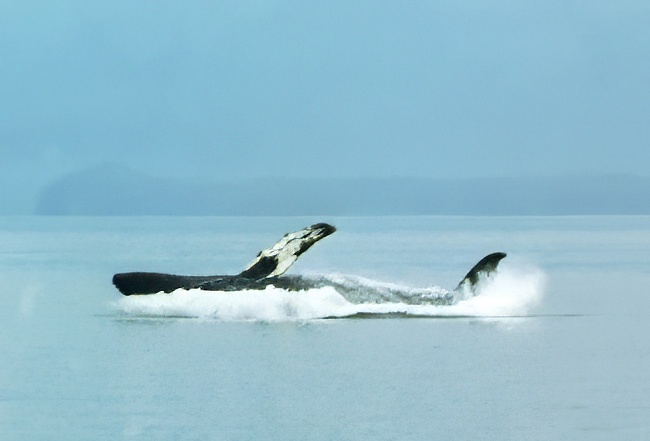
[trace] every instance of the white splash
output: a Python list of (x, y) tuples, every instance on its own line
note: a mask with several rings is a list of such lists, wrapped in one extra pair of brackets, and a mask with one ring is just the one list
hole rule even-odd
[(123, 298), (118, 302), (118, 306), (125, 314), (148, 317), (184, 317), (211, 318), (229, 321), (287, 321), (316, 319), (331, 316), (346, 316), (355, 314), (354, 305), (348, 302), (332, 288), (328, 287), (294, 292), (269, 286), (262, 290), (249, 290), (230, 292), (209, 292), (198, 290), (177, 290), (169, 294), (162, 293), (144, 296), (131, 296)]
[(454, 315), (479, 316), (521, 316), (527, 314), (541, 302), (545, 286), (545, 274), (538, 268), (516, 268), (505, 266), (501, 270), (488, 280), (484, 281), (478, 287), (476, 296), (462, 300), (455, 304), (445, 307), (445, 311)]

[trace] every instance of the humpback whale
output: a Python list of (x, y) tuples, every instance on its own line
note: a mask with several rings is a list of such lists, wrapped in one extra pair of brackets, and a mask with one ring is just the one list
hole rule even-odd
[[(295, 232), (287, 234), (270, 248), (260, 251), (254, 261), (244, 270), (236, 275), (191, 276), (146, 272), (138, 272), (118, 273), (113, 276), (113, 284), (124, 296), (170, 293), (178, 289), (196, 289), (210, 291), (262, 290), (271, 285), (287, 290), (294, 291), (331, 286), (340, 291), (354, 290), (354, 287), (323, 277), (310, 277), (284, 274), (297, 259), (301, 255), (317, 242), (335, 232), (335, 227), (325, 223), (318, 223)], [(455, 292), (466, 290), (473, 292), (481, 277), (486, 276), (495, 271), (500, 261), (506, 257), (506, 253), (498, 252), (487, 255), (476, 264), (459, 283)], [(406, 298), (397, 289), (391, 293)]]

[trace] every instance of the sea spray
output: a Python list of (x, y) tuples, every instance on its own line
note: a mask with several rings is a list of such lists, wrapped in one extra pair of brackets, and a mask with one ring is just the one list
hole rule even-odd
[(169, 294), (161, 293), (152, 295), (123, 297), (116, 305), (125, 314), (140, 317), (172, 317), (209, 318), (227, 321), (288, 321), (316, 319), (329, 316), (347, 316), (355, 313), (353, 306), (331, 287), (313, 289), (306, 291), (289, 291), (269, 286), (262, 290), (249, 290), (230, 292), (212, 292), (197, 290), (177, 290)]
[(519, 316), (528, 314), (531, 310), (541, 302), (545, 285), (545, 275), (540, 269), (532, 267), (524, 268), (505, 266), (500, 271), (488, 279), (481, 282), (477, 288), (477, 295), (472, 297), (461, 300), (457, 303), (446, 308), (448, 312), (458, 315), (477, 316)]

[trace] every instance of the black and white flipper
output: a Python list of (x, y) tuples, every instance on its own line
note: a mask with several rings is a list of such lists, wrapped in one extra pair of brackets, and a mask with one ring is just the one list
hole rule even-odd
[(280, 241), (270, 248), (259, 252), (255, 260), (238, 276), (246, 278), (259, 280), (264, 278), (279, 276), (285, 273), (298, 257), (306, 251), (314, 244), (321, 239), (328, 236), (336, 231), (335, 227), (325, 223), (318, 223), (296, 232), (286, 234)]

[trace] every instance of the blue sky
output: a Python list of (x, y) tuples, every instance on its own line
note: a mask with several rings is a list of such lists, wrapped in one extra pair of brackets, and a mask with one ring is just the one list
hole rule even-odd
[(0, 3), (0, 181), (1, 212), (27, 210), (41, 187), (65, 174), (106, 162), (123, 164), (149, 175), (202, 180), (264, 176), (337, 177), (472, 177), (589, 175), (622, 173), (649, 176), (650, 150), (650, 4), (644, 1), (322, 1), (200, 1), (178, 2), (148, 1), (79, 2), (50, 0)]

